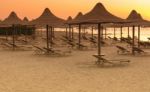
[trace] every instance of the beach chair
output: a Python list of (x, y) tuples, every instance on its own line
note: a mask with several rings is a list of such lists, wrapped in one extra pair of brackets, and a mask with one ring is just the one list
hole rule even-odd
[(113, 40), (115, 41), (119, 41), (117, 37), (114, 37)]
[(140, 42), (142, 41), (138, 42), (139, 45), (145, 48), (146, 48), (148, 44), (145, 42)]
[(108, 60), (102, 57), (104, 56), (101, 55), (92, 55), (97, 59), (98, 59), (96, 62), (96, 64), (101, 65), (109, 64), (114, 65), (118, 64), (116, 65), (124, 63), (129, 63), (130, 61), (131, 60), (122, 59), (118, 59), (114, 60), (116, 59), (112, 60)]
[(35, 49), (36, 47), (35, 54), (41, 55), (39, 54), (46, 54), (47, 52), (48, 51), (42, 48), (34, 45), (32, 45)]
[(51, 49), (53, 48), (47, 48), (43, 47), (43, 49), (47, 50), (47, 54), (49, 55), (56, 56), (64, 56), (72, 54), (71, 53), (71, 51), (70, 50), (66, 51), (56, 50)]
[(96, 38), (94, 37), (90, 37), (89, 40), (92, 41), (96, 41)]
[(108, 45), (105, 41), (101, 41), (101, 43), (103, 46)]
[(83, 49), (81, 50), (85, 49), (89, 48), (88, 47), (80, 43), (76, 43), (76, 46), (81, 48), (77, 48), (79, 49)]
[(150, 42), (144, 42), (146, 46), (146, 47), (150, 47)]
[(97, 41), (94, 39), (89, 39), (89, 41), (93, 44), (97, 44)]
[(46, 48), (44, 47), (42, 48), (46, 50), (48, 55), (61, 55), (60, 50), (59, 51), (57, 50), (58, 51), (51, 49), (53, 48)]
[(4, 48), (8, 48), (6, 49), (10, 48), (9, 49), (13, 47), (9, 44), (7, 43), (1, 43), (3, 49)]
[(128, 43), (127, 47), (131, 47), (132, 46), (132, 42), (130, 41), (126, 41), (127, 45)]
[(88, 40), (88, 38), (87, 37), (83, 35), (82, 37), (84, 40)]
[(143, 54), (141, 53), (145, 54), (146, 52), (139, 48), (135, 47), (133, 47), (133, 51), (139, 54)]
[(117, 53), (120, 54), (126, 54), (131, 52), (129, 51), (125, 48), (120, 46), (116, 46), (118, 50)]
[(71, 42), (68, 42), (66, 43), (72, 47), (75, 47), (76, 46), (75, 43)]

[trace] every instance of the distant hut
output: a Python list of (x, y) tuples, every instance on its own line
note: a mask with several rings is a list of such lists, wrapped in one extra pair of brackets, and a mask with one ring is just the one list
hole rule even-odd
[(64, 20), (60, 18), (59, 18), (52, 13), (48, 8), (46, 8), (40, 17), (36, 18), (36, 19), (31, 21), (30, 24), (32, 24), (38, 26), (43, 26), (47, 25), (55, 27), (59, 27), (64, 25), (65, 21), (66, 20)]
[(15, 12), (11, 12), (9, 16), (5, 19), (3, 19), (5, 20), (0, 23), (3, 25), (9, 25), (18, 24), (22, 24), (23, 22), (17, 15)]

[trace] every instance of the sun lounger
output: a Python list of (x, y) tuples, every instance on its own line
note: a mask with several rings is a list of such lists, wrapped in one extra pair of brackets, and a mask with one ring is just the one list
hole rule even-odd
[(135, 47), (133, 47), (133, 51), (139, 54), (146, 53), (146, 52), (139, 48)]
[(80, 49), (87, 49), (88, 47), (80, 43), (76, 43), (77, 47)]
[(48, 51), (40, 47), (33, 45), (32, 45), (35, 49), (36, 47), (35, 53), (38, 54), (46, 54), (47, 52)]
[(44, 47), (43, 49), (47, 50), (48, 54), (47, 52), (48, 55), (59, 56), (64, 56), (70, 54), (72, 52), (70, 50), (66, 51), (56, 50), (51, 49), (53, 48), (49, 48), (49, 49)]
[(125, 48), (120, 46), (116, 46), (118, 50), (117, 53), (120, 54), (126, 54), (131, 52), (129, 51)]
[(114, 37), (113, 40), (115, 41), (119, 41), (117, 37)]
[(76, 46), (75, 43), (71, 42), (68, 42), (66, 43), (72, 47), (75, 47)]
[(108, 60), (104, 58), (102, 57), (104, 56), (98, 55), (92, 55), (97, 59), (98, 59), (96, 62), (96, 64), (100, 65), (109, 64), (114, 65), (118, 64), (119, 61), (119, 64), (125, 63), (129, 63), (130, 61), (131, 60), (122, 59), (118, 59), (114, 60), (116, 59), (112, 60)]
[(81, 37), (85, 40), (87, 40), (89, 39), (85, 36), (83, 36)]

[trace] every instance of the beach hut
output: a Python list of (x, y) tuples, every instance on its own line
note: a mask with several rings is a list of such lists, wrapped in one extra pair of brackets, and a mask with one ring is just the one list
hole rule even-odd
[[(92, 10), (81, 17), (80, 20), (75, 20), (70, 23), (70, 24), (74, 25), (78, 25), (79, 29), (79, 43), (78, 41), (79, 45), (81, 42), (80, 37), (81, 39), (80, 34), (81, 30), (81, 26), (87, 24), (93, 24), (97, 25), (98, 29), (98, 55), (99, 57), (103, 56), (101, 54), (101, 37), (102, 33), (101, 35), (102, 24), (109, 23), (123, 23), (126, 21), (114, 15), (107, 11), (105, 7), (104, 7), (102, 3), (97, 3), (96, 5)], [(98, 58), (98, 62), (101, 63), (103, 63), (100, 58)], [(79, 47), (80, 49), (80, 46)]]
[(10, 26), (8, 25), (18, 24), (22, 24), (23, 22), (17, 15), (15, 12), (11, 12), (10, 15), (1, 22), (1, 25), (7, 25)]

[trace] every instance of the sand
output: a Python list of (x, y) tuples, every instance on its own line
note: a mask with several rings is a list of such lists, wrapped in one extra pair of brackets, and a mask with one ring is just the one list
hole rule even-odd
[(108, 46), (102, 48), (103, 53), (108, 56), (105, 57), (112, 59), (111, 58), (115, 59), (116, 58), (127, 59), (131, 60), (131, 63), (127, 65), (123, 66), (109, 67), (99, 67), (94, 64), (95, 59), (92, 55), (97, 53), (97, 49), (96, 49), (85, 51), (74, 50), (71, 56), (59, 57), (55, 57), (43, 56), (35, 55), (34, 51), (10, 51), (2, 49), (0, 51), (0, 92), (149, 92), (150, 88), (150, 64), (149, 59), (150, 61), (150, 56), (144, 56), (118, 55), (116, 52), (116, 48), (113, 46)]

